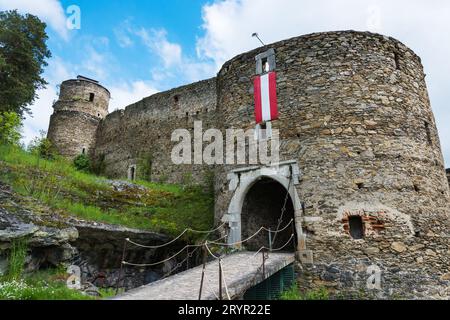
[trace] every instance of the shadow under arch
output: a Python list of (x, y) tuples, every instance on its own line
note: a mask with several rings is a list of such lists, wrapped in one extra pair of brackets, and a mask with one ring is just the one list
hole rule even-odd
[[(255, 231), (262, 226), (276, 230), (281, 211), (278, 207), (283, 204), (287, 192), (289, 193), (287, 204), (290, 208), (286, 218), (281, 222), (280, 229), (287, 225), (290, 219), (294, 219), (293, 223), (294, 227), (287, 228), (285, 232), (287, 235), (286, 242), (294, 231), (294, 242), (296, 246), (302, 233), (301, 220), (301, 203), (295, 187), (291, 180), (287, 175), (280, 172), (273, 173), (273, 171), (264, 172), (264, 168), (259, 170), (243, 173), (240, 177), (239, 185), (235, 189), (233, 196), (229, 204), (227, 216), (226, 214), (222, 220), (229, 223), (230, 231), (228, 242), (235, 243), (240, 241), (252, 234), (251, 230), (255, 229)], [(267, 200), (269, 209), (273, 212), (271, 215), (264, 213), (263, 216), (267, 216), (266, 220), (261, 222), (265, 225), (256, 225), (254, 217), (258, 213), (252, 209), (252, 202), (259, 199), (263, 199)], [(264, 231), (258, 239), (252, 243), (248, 243), (236, 246), (252, 250), (259, 249), (258, 245), (262, 244), (267, 247), (269, 244), (268, 233)], [(272, 196), (264, 197), (264, 192), (260, 189), (265, 189), (269, 190), (271, 187), (276, 188), (275, 192)], [(275, 250), (283, 238), (280, 233), (277, 237), (280, 241), (276, 239), (273, 247)], [(294, 251), (294, 246), (292, 242), (286, 247), (288, 251)], [(273, 217), (273, 220), (268, 217)]]
[[(263, 247), (269, 248), (270, 246), (274, 249), (282, 248), (282, 251), (295, 251), (297, 238), (293, 222), (289, 226), (290, 221), (294, 222), (294, 206), (288, 191), (285, 187), (275, 180), (267, 177), (262, 177), (251, 185), (244, 199), (241, 214), (242, 238), (246, 239), (256, 233), (261, 226), (265, 227), (273, 231), (283, 229), (282, 231), (275, 233), (271, 233), (270, 239), (267, 231), (260, 232), (254, 237), (243, 245), (247, 250), (256, 251)], [(294, 237), (291, 236), (294, 232)]]

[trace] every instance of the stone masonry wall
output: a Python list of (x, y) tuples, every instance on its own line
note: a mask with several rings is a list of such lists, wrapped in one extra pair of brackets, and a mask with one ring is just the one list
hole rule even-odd
[(95, 134), (99, 124), (99, 119), (87, 114), (74, 111), (59, 111), (51, 116), (48, 134), (48, 138), (61, 156), (69, 158), (73, 158), (83, 153), (83, 148), (86, 154), (92, 153), (92, 146), (95, 145)]
[(54, 112), (51, 118), (47, 136), (60, 155), (69, 158), (73, 158), (82, 153), (91, 154), (95, 143), (95, 136), (100, 120), (107, 115), (110, 96), (109, 91), (99, 84), (85, 80), (75, 79), (65, 81), (61, 84), (59, 98), (57, 102), (53, 105)]
[[(356, 266), (375, 264), (382, 268), (385, 281), (382, 293), (386, 296), (448, 296), (448, 275), (450, 263), (449, 238), (449, 186), (446, 178), (440, 143), (426, 88), (424, 72), (419, 57), (397, 40), (375, 34), (348, 31), (312, 34), (279, 42), (238, 56), (225, 64), (218, 75), (218, 111), (223, 129), (231, 127), (248, 129), (254, 126), (253, 111), (253, 78), (255, 74), (255, 56), (269, 48), (276, 49), (277, 90), (280, 116), (272, 125), (281, 132), (281, 160), (297, 160), (301, 173), (301, 181), (297, 188), (299, 196), (306, 205), (306, 214), (302, 222), (307, 239), (307, 247), (314, 252), (314, 265), (309, 271), (314, 273), (312, 285), (323, 284), (333, 287), (356, 287), (355, 283), (338, 281), (341, 275), (355, 271)], [(216, 215), (218, 219), (227, 212), (232, 193), (228, 191), (226, 173), (237, 166), (221, 166), (216, 169)], [(348, 234), (346, 216), (362, 215), (365, 227), (365, 239), (355, 240)], [(333, 265), (333, 276), (319, 272)]]
[(96, 160), (103, 159), (107, 176), (127, 178), (128, 168), (133, 165), (137, 166), (137, 178), (144, 178), (140, 174), (141, 161), (151, 161), (151, 180), (160, 182), (181, 183), (197, 183), (204, 184), (211, 176), (212, 169), (201, 165), (174, 165), (171, 160), (171, 152), (176, 143), (171, 141), (172, 132), (176, 129), (187, 129), (192, 133), (195, 121), (202, 120), (205, 127), (215, 127), (216, 116), (215, 112), (216, 102), (216, 79), (214, 78), (165, 92), (156, 94), (116, 112), (109, 114), (102, 122), (97, 133), (97, 141), (95, 153)]
[[(137, 178), (142, 178), (140, 168), (151, 166), (150, 178), (154, 181), (177, 183), (207, 183), (214, 176), (216, 222), (226, 214), (233, 194), (228, 185), (227, 173), (242, 166), (173, 165), (170, 156), (173, 145), (171, 134), (176, 129), (187, 129), (192, 133), (194, 121), (203, 120), (203, 129), (218, 128), (224, 132), (227, 128), (248, 129), (254, 128), (253, 78), (255, 74), (255, 56), (271, 48), (275, 50), (279, 119), (273, 122), (273, 128), (280, 131), (280, 160), (295, 160), (300, 168), (300, 181), (295, 186), (298, 196), (305, 205), (305, 214), (300, 213), (307, 248), (313, 251), (314, 263), (301, 265), (301, 285), (307, 288), (323, 286), (352, 293), (364, 291), (368, 296), (418, 298), (425, 297), (448, 298), (450, 277), (449, 210), (450, 192), (437, 130), (426, 87), (424, 71), (419, 56), (396, 39), (366, 32), (344, 31), (311, 34), (282, 41), (240, 55), (225, 63), (217, 77), (154, 95), (104, 117), (95, 134), (94, 160), (105, 168), (105, 175), (126, 178), (131, 167), (137, 166)], [(381, 269), (382, 285), (380, 290), (367, 291), (366, 282), (370, 265)], [(350, 220), (361, 219), (363, 239), (354, 239), (350, 234)], [(61, 110), (52, 117), (51, 129), (57, 122), (70, 127), (73, 119)], [(81, 113), (103, 118), (103, 113), (92, 113), (90, 108), (75, 104)], [(60, 127), (54, 136), (71, 136)], [(74, 92), (62, 91), (62, 95), (72, 96)]]

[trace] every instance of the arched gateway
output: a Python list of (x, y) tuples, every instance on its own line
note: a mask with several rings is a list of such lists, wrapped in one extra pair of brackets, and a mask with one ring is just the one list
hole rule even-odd
[[(298, 166), (295, 161), (286, 161), (273, 166), (265, 167), (249, 167), (231, 171), (227, 176), (230, 181), (229, 188), (234, 192), (228, 208), (228, 212), (222, 220), (229, 223), (230, 228), (229, 243), (235, 243), (252, 236), (261, 226), (272, 230), (283, 229), (293, 219), (294, 229), (290, 226), (276, 236), (273, 242), (273, 249), (279, 248), (288, 242), (294, 232), (294, 242), (298, 247), (302, 240), (301, 213), (301, 202), (296, 189), (299, 182), (299, 173)], [(262, 232), (243, 245), (248, 249), (257, 250), (263, 246), (269, 247), (268, 232)], [(293, 241), (285, 249), (293, 250)]]

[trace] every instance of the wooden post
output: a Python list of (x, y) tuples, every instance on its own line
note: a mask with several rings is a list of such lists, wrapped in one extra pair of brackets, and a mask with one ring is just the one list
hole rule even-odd
[(263, 260), (262, 267), (263, 281), (266, 277), (265, 276), (265, 262), (266, 258), (264, 250), (262, 250), (262, 254)]
[(189, 268), (189, 253), (190, 255), (189, 251), (189, 247), (187, 245), (186, 249), (187, 251), (186, 266), (187, 271)]
[(270, 227), (268, 231), (269, 243), (269, 249), (271, 253), (272, 250), (272, 236)]
[(221, 258), (219, 258), (219, 300), (223, 300), (222, 293), (222, 269)]
[(117, 280), (116, 292), (116, 296), (118, 294), (120, 283), (122, 277), (123, 269), (123, 263), (125, 259), (127, 243), (127, 241), (125, 238), (124, 243), (122, 255), (122, 258), (120, 262), (120, 267), (119, 276)]
[(292, 220), (292, 238), (293, 244), (294, 254), (297, 250), (296, 241), (295, 223), (295, 220)]
[(201, 282), (199, 292), (199, 299), (197, 300), (201, 300), (202, 291), (203, 287), (204, 278), (206, 265), (206, 256), (207, 254), (205, 244), (203, 247), (203, 267), (202, 271)]

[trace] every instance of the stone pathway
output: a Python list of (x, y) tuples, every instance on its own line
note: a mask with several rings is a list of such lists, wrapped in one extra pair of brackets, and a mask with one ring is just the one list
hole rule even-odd
[[(202, 271), (202, 265), (175, 275), (129, 291), (116, 297), (115, 300), (198, 300), (199, 291)], [(255, 256), (255, 252), (240, 252), (228, 256), (222, 260), (224, 278), (227, 284), (229, 294), (232, 299), (239, 298), (248, 289), (259, 283), (263, 280), (261, 269), (262, 261), (262, 254), (260, 253)], [(218, 261), (214, 261), (206, 264), (205, 281), (203, 288), (202, 300), (215, 300), (219, 294), (219, 268)], [(265, 265), (266, 279), (288, 265), (294, 262), (295, 258), (293, 253), (270, 253)], [(227, 299), (225, 287), (223, 283), (223, 298)]]

